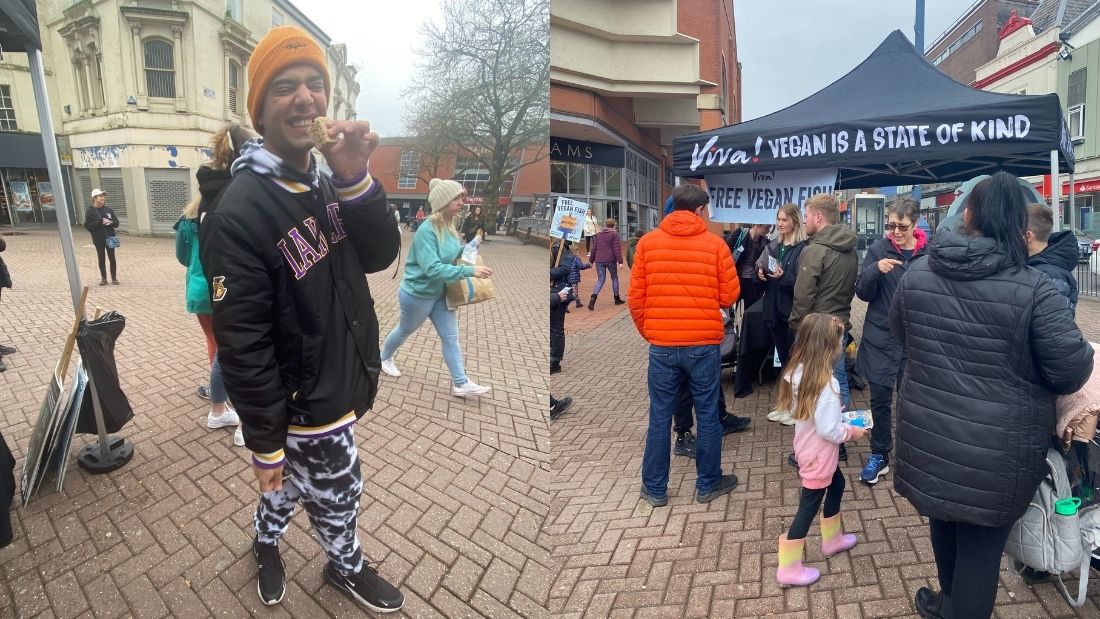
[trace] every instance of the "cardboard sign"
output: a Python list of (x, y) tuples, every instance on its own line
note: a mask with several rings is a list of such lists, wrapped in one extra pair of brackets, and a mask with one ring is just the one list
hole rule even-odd
[(576, 243), (583, 239), (583, 227), (589, 208), (589, 204), (567, 198), (559, 197), (557, 201), (557, 206), (551, 224), (549, 233), (551, 237), (570, 241)]

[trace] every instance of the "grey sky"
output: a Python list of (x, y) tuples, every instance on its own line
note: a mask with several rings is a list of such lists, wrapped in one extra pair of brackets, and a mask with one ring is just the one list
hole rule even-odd
[(370, 121), (373, 129), (383, 136), (403, 135), (401, 92), (408, 86), (415, 69), (416, 55), (414, 50), (420, 46), (420, 25), (427, 19), (439, 20), (441, 0), (408, 0), (353, 3), (346, 0), (294, 0), (296, 6), (329, 35), (334, 43), (344, 43), (348, 50), (349, 62), (360, 67), (358, 78), (362, 89), (357, 100), (358, 119)]
[[(775, 112), (803, 99), (847, 73), (866, 57), (892, 30), (899, 29), (912, 41), (916, 4), (914, 0), (736, 0), (734, 4), (737, 35), (738, 59), (742, 65), (743, 120), (749, 120)], [(971, 5), (974, 0), (925, 0), (925, 46), (929, 45)]]

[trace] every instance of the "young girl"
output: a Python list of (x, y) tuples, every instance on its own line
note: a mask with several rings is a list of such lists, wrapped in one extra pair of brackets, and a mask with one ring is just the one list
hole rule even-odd
[[(593, 266), (589, 263), (585, 263), (572, 249), (572, 243), (569, 241), (564, 241), (565, 252), (561, 260), (560, 264), (569, 268), (569, 274), (567, 280), (568, 284), (572, 289), (572, 295), (575, 299), (576, 307), (581, 309), (582, 305), (580, 300), (577, 287), (581, 280), (581, 276), (580, 271), (588, 269)], [(555, 253), (551, 258), (557, 258)]]
[(843, 350), (844, 324), (839, 318), (815, 312), (807, 316), (799, 327), (789, 363), (780, 384), (778, 409), (792, 411), (796, 424), (794, 446), (803, 486), (798, 510), (787, 534), (779, 537), (777, 581), (784, 586), (807, 586), (818, 581), (820, 570), (802, 565), (805, 538), (823, 500), (825, 504), (821, 519), (822, 553), (827, 557), (849, 550), (857, 543), (855, 535), (842, 533), (839, 512), (846, 481), (838, 468), (839, 448), (843, 442), (861, 439), (866, 431), (844, 424), (838, 382), (833, 377), (832, 369)]

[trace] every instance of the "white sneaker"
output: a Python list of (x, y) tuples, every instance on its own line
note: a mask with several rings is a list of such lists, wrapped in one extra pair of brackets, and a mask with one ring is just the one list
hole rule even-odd
[(491, 387), (480, 386), (472, 381), (469, 381), (461, 386), (452, 386), (452, 394), (457, 397), (478, 396), (485, 394), (491, 391)]
[(397, 367), (392, 359), (386, 359), (381, 361), (381, 370), (386, 374), (392, 377), (401, 377), (401, 372)]
[(239, 426), (240, 422), (238, 415), (233, 409), (227, 407), (225, 411), (219, 415), (215, 415), (211, 410), (208, 414), (207, 423), (208, 428), (215, 429), (233, 426)]
[(796, 425), (796, 421), (790, 413), (791, 412), (787, 412), (785, 416), (781, 417), (778, 421), (785, 426), (792, 426)]
[(780, 421), (784, 417), (789, 415), (789, 411), (776, 410), (772, 410), (767, 416), (767, 420), (775, 422)]
[(242, 428), (239, 424), (234, 432), (233, 439), (233, 444), (236, 446), (243, 446), (245, 445)]

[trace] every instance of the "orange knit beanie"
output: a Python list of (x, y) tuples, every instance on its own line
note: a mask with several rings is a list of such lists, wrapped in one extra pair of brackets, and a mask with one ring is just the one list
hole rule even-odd
[(257, 44), (250, 58), (247, 70), (249, 75), (247, 106), (254, 124), (258, 122), (266, 89), (274, 78), (285, 69), (293, 65), (304, 64), (312, 65), (324, 75), (325, 94), (327, 99), (331, 94), (331, 84), (328, 72), (325, 53), (315, 41), (304, 31), (294, 26), (282, 26), (273, 29)]

